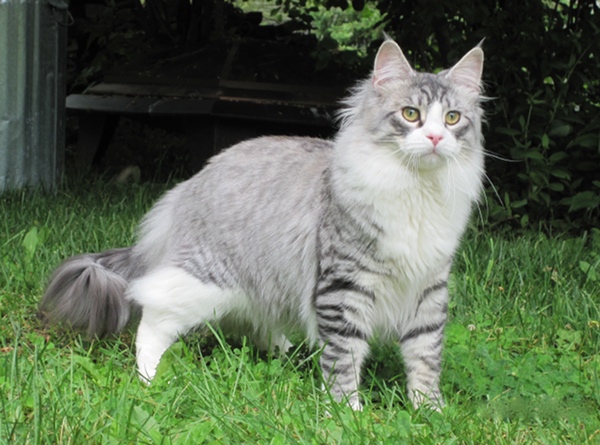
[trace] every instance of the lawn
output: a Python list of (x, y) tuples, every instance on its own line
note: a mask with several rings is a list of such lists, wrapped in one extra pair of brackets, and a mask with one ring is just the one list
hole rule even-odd
[(317, 351), (309, 351), (300, 338), (287, 358), (270, 357), (258, 352), (243, 339), (224, 339), (220, 333), (209, 330), (198, 332), (171, 347), (161, 363), (156, 380), (149, 387), (138, 382), (132, 345), (134, 330), (110, 340), (90, 341), (78, 335), (45, 328), (36, 317), (36, 307), (49, 272), (67, 255), (132, 244), (137, 221), (167, 186), (149, 184), (124, 186), (101, 181), (80, 182), (52, 195), (39, 192), (8, 193), (0, 197), (0, 443), (23, 444), (213, 444), (372, 444), (377, 443), (454, 444), (600, 444), (600, 231), (580, 235), (551, 237), (538, 233), (489, 232), (479, 224), (470, 228), (456, 259), (450, 286), (452, 296), (441, 387), (448, 404), (442, 413), (412, 409), (406, 401), (402, 365), (394, 345), (375, 344), (363, 384), (364, 412), (355, 412), (334, 403), (321, 390)]

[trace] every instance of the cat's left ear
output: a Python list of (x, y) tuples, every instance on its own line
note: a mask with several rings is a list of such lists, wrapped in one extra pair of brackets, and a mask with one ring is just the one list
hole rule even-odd
[(372, 79), (373, 85), (376, 89), (380, 86), (391, 80), (401, 79), (405, 79), (414, 75), (414, 72), (401, 50), (398, 44), (389, 38), (381, 46), (375, 59), (374, 69)]
[(446, 76), (451, 79), (453, 83), (464, 86), (480, 95), (482, 88), (481, 81), (484, 59), (484, 54), (482, 49), (478, 46), (469, 51), (456, 65), (449, 70)]

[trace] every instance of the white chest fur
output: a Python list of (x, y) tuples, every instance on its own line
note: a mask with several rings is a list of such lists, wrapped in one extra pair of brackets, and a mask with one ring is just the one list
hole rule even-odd
[(471, 207), (480, 189), (480, 181), (478, 172), (465, 170), (465, 166), (450, 162), (438, 169), (423, 172), (405, 167), (392, 157), (374, 147), (365, 148), (351, 153), (353, 159), (347, 158), (339, 163), (342, 167), (336, 181), (338, 191), (344, 195), (350, 205), (350, 200), (373, 209), (373, 220), (382, 230), (378, 245), (378, 255), (389, 273), (384, 276), (366, 274), (360, 278), (363, 284), (375, 290), (377, 295), (375, 311), (376, 323), (385, 331), (401, 323), (414, 308), (420, 294), (448, 265), (458, 245), (467, 223)]
[(378, 296), (375, 315), (384, 331), (403, 322), (413, 310), (423, 289), (433, 284), (434, 280), (448, 265), (458, 245), (468, 217), (471, 204), (467, 197), (453, 195), (445, 196), (426, 188), (409, 190), (395, 199), (377, 199), (376, 212), (378, 223), (384, 228), (379, 245), (379, 253), (389, 267), (391, 274), (385, 277), (374, 278), (372, 285), (377, 289)]

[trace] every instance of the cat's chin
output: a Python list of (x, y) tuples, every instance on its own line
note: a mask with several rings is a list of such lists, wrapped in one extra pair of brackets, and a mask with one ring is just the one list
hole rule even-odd
[(449, 161), (455, 156), (455, 148), (450, 144), (440, 144), (435, 148), (431, 145), (414, 143), (405, 145), (398, 152), (404, 164), (411, 170), (424, 171), (429, 171), (438, 169), (447, 166)]
[(443, 167), (448, 164), (448, 158), (442, 154), (432, 151), (427, 153), (422, 154), (417, 157), (412, 159), (413, 165), (415, 165), (419, 171), (432, 171)]

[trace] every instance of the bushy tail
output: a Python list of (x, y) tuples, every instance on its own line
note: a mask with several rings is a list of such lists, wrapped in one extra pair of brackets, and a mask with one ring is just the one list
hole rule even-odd
[(63, 323), (77, 330), (84, 331), (91, 337), (101, 337), (119, 332), (127, 323), (131, 314), (131, 306), (125, 297), (128, 281), (138, 275), (140, 266), (132, 254), (133, 249), (129, 247), (95, 254), (84, 254), (67, 259), (53, 274), (40, 304), (40, 314), (51, 323)]

